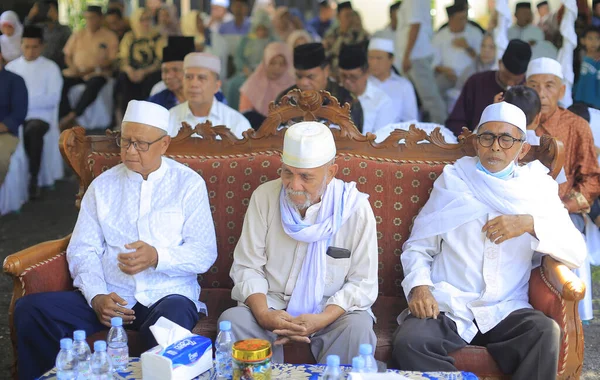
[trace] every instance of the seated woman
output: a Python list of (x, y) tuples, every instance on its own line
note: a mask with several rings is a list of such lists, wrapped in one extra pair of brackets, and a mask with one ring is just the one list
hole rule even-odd
[(305, 30), (296, 30), (289, 35), (286, 41), (288, 45), (292, 50), (298, 46), (309, 43), (314, 42), (314, 40), (310, 33)]
[(254, 72), (249, 77), (240, 89), (240, 99), (239, 110), (251, 123), (252, 127), (256, 130), (259, 128), (268, 113), (268, 107), (270, 102), (274, 101), (277, 95), (295, 83), (295, 79), (292, 73), (292, 51), (284, 42), (272, 42), (265, 48), (264, 53), (263, 60)]
[(0, 16), (0, 30), (2, 34), (0, 36), (0, 45), (3, 58), (7, 63), (21, 56), (21, 40), (23, 31), (23, 27), (19, 20), (18, 15), (12, 11), (5, 11)]
[(150, 10), (141, 8), (134, 12), (131, 18), (131, 31), (125, 34), (119, 48), (121, 71), (118, 82), (118, 106), (121, 111), (125, 110), (130, 100), (148, 99), (152, 87), (162, 79), (160, 72), (163, 48), (166, 44), (166, 40), (152, 24), (152, 16)]

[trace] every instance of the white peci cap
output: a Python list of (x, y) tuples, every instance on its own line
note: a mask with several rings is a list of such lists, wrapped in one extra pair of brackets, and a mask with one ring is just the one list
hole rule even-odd
[(128, 104), (122, 122), (134, 122), (143, 124), (163, 130), (168, 133), (169, 129), (169, 111), (165, 108), (157, 104), (151, 102), (145, 101), (131, 100)]
[(336, 148), (332, 132), (328, 127), (321, 123), (315, 122), (300, 122), (288, 128), (285, 134), (282, 159), (283, 163), (294, 168), (316, 168), (325, 165), (335, 157), (336, 153)]
[(230, 1), (228, 0), (211, 0), (211, 5), (220, 6), (226, 8), (228, 8), (230, 5)]
[(382, 51), (389, 53), (394, 54), (394, 41), (390, 39), (378, 38), (374, 38), (370, 40), (368, 48), (369, 51), (373, 50)]
[(214, 72), (219, 75), (221, 71), (221, 60), (217, 56), (207, 53), (200, 53), (194, 52), (186, 55), (184, 59), (184, 70), (191, 67), (204, 68)]
[(561, 64), (557, 61), (553, 59), (545, 57), (541, 57), (533, 60), (529, 62), (526, 74), (527, 80), (531, 75), (545, 74), (549, 74), (554, 75), (563, 80), (564, 78)]
[(518, 128), (525, 134), (527, 125), (526, 121), (526, 117), (523, 111), (518, 107), (512, 104), (505, 102), (499, 102), (487, 106), (483, 112), (479, 123), (475, 131), (475, 132), (484, 124), (490, 122), (504, 122), (513, 125)]

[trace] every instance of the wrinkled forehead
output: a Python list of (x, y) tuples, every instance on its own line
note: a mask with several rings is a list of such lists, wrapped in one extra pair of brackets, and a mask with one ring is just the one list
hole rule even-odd
[(134, 122), (123, 122), (121, 128), (121, 135), (128, 138), (135, 137), (144, 140), (148, 140), (155, 139), (165, 134), (165, 131), (157, 127), (146, 124)]
[(496, 121), (493, 121), (482, 124), (476, 131), (477, 134), (490, 133), (498, 135), (508, 134), (514, 137), (519, 137), (521, 133), (520, 129), (514, 125), (507, 122)]
[(318, 177), (324, 175), (326, 168), (328, 164), (319, 167), (313, 168), (298, 168), (291, 166), (282, 163), (282, 171), (285, 173), (291, 173), (296, 175), (300, 175), (312, 177)]
[(553, 74), (535, 74), (530, 76), (527, 79), (527, 83), (544, 84), (548, 83), (552, 83), (562, 85), (563, 81), (557, 76)]

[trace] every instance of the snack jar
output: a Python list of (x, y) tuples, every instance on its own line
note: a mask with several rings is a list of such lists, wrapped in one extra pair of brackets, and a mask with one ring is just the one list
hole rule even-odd
[(265, 340), (257, 339), (249, 339), (235, 342), (232, 349), (233, 367), (233, 380), (271, 380), (271, 363), (272, 351), (270, 342)]

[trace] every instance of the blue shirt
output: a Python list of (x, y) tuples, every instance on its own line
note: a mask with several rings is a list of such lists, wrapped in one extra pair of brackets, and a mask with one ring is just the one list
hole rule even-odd
[[(179, 104), (178, 100), (174, 93), (167, 89), (166, 89), (148, 98), (148, 101), (162, 106), (169, 110), (170, 109)], [(215, 94), (215, 98), (220, 102), (227, 105), (227, 102), (222, 91), (220, 90)]]
[(249, 33), (251, 26), (250, 19), (246, 18), (239, 29), (235, 23), (235, 20), (223, 23), (220, 27), (219, 32), (222, 35), (232, 34), (239, 35), (245, 35)]
[(577, 102), (582, 102), (587, 104), (596, 108), (600, 108), (600, 61), (596, 61), (588, 56), (585, 56), (581, 65), (579, 79), (575, 86), (574, 95), (574, 100)]
[(3, 68), (0, 71), (0, 122), (4, 123), (11, 134), (17, 136), (19, 127), (25, 120), (28, 108), (28, 92), (24, 81), (22, 77)]
[(326, 32), (330, 27), (332, 22), (331, 20), (325, 21), (327, 22), (322, 22), (318, 16), (317, 16), (312, 19), (308, 21), (307, 26), (309, 26), (322, 38), (323, 38)]

